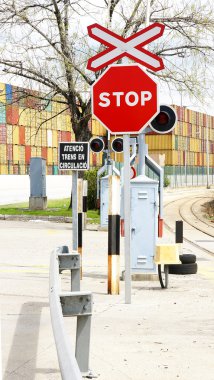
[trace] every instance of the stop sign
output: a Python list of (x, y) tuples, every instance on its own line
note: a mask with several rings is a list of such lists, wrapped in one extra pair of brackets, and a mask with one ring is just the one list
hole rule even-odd
[(157, 84), (143, 69), (140, 65), (134, 64), (136, 65), (111, 65), (97, 80), (92, 87), (92, 111), (94, 115), (111, 133), (116, 134), (137, 133), (143, 130), (147, 125), (159, 112), (157, 88)]

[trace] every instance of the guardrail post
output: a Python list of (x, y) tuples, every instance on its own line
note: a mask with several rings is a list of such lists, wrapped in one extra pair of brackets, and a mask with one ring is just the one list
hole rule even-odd
[(59, 264), (59, 271), (68, 270), (70, 270), (71, 278), (71, 291), (79, 291), (80, 289), (80, 275), (81, 263), (81, 259), (80, 255), (76, 252), (71, 253), (73, 254), (66, 253), (58, 254)]
[(89, 358), (90, 342), (91, 320), (91, 315), (87, 315), (87, 316), (82, 315), (77, 317), (77, 321), (76, 342), (76, 346), (75, 355), (81, 372), (84, 373), (89, 371)]
[(75, 356), (80, 369), (81, 373), (89, 373), (89, 361), (90, 339), (91, 324), (92, 304), (92, 296), (91, 292), (71, 292), (73, 293), (62, 294), (60, 297), (63, 315), (66, 316), (77, 316), (76, 342)]

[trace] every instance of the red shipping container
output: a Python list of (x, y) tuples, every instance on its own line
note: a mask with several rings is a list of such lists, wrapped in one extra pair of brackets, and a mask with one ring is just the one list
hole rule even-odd
[(8, 124), (14, 125), (18, 125), (19, 119), (19, 107), (14, 105), (6, 105), (6, 120)]
[(31, 147), (30, 146), (26, 146), (25, 149), (25, 161), (28, 165), (30, 163), (31, 153)]
[(61, 134), (62, 140), (60, 141), (65, 142), (69, 141), (67, 140), (68, 136), (66, 131), (62, 131)]
[(67, 131), (66, 134), (66, 141), (70, 142), (71, 140), (71, 132)]
[(42, 158), (47, 160), (47, 147), (42, 147), (41, 150), (41, 154)]
[(0, 125), (0, 143), (2, 144), (6, 144), (7, 140), (6, 126), (7, 125), (4, 124)]
[(8, 150), (6, 152), (7, 156), (7, 160), (12, 161), (13, 159), (13, 145), (12, 144), (8, 144), (6, 149)]
[(25, 145), (25, 127), (21, 126), (19, 128), (19, 141), (20, 145)]

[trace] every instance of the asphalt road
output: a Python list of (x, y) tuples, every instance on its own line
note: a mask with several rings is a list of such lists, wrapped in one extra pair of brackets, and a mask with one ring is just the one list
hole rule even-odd
[[(189, 380), (214, 379), (214, 319), (214, 257), (185, 243), (183, 251), (197, 254), (199, 270), (197, 275), (187, 276), (170, 276), (169, 290), (162, 290), (158, 281), (150, 282), (132, 282), (132, 305), (124, 304), (124, 284), (121, 280), (121, 294), (117, 296), (107, 295), (107, 232), (85, 231), (83, 241), (83, 277), (81, 288), (93, 292), (94, 302), (92, 322), (90, 367), (100, 380), (145, 380)], [(72, 230), (69, 224), (55, 224), (48, 222), (22, 222), (0, 221), (1, 322), (2, 326), (2, 348), (4, 379), (41, 380), (57, 380), (61, 379), (51, 326), (48, 301), (48, 280), (50, 252), (59, 245), (71, 245)], [(72, 346), (74, 345), (75, 325), (74, 317), (65, 319)], [(171, 242), (175, 237), (166, 230), (164, 240)], [(64, 276), (64, 288), (69, 285), (68, 277)], [(121, 271), (123, 268), (123, 242), (121, 256)], [(174, 198), (176, 194), (170, 193), (169, 197)]]

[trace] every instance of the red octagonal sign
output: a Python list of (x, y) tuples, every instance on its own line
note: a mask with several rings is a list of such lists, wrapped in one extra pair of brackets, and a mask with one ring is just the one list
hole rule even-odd
[(144, 129), (147, 125), (159, 112), (157, 88), (157, 84), (143, 69), (140, 65), (134, 64), (136, 65), (111, 65), (98, 79), (92, 86), (92, 111), (95, 116), (111, 133), (116, 134), (138, 133)]

